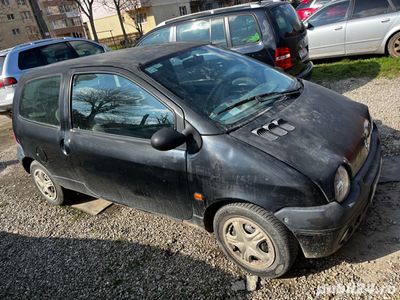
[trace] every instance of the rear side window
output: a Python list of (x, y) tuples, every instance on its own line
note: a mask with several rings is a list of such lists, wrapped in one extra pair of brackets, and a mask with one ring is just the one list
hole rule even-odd
[(308, 23), (313, 26), (316, 27), (335, 23), (344, 21), (346, 18), (347, 11), (349, 6), (349, 2), (342, 2), (337, 4), (336, 4), (328, 6), (329, 7), (324, 8), (309, 19)]
[(157, 131), (163, 127), (174, 127), (174, 115), (167, 107), (135, 83), (121, 76), (110, 74), (99, 73), (97, 74), (83, 74), (74, 76), (72, 96), (72, 122), (74, 128), (119, 135), (133, 137), (148, 139)]
[(400, 0), (392, 0), (393, 5), (395, 6), (396, 10), (399, 10), (400, 8)]
[(378, 15), (387, 13), (391, 11), (391, 7), (389, 4), (387, 0), (378, 0), (370, 1), (360, 0), (356, 0), (355, 3), (353, 14), (352, 18), (360, 18)]
[(104, 49), (100, 46), (96, 44), (90, 43), (92, 42), (80, 41), (70, 41), (69, 43), (74, 49), (80, 57), (85, 56), (102, 53), (104, 52)]
[(150, 34), (142, 40), (139, 44), (140, 45), (144, 45), (161, 44), (170, 42), (171, 28), (172, 27), (168, 27), (161, 29), (154, 32)]
[(52, 76), (54, 77), (43, 78), (30, 81), (24, 86), (20, 100), (19, 114), (26, 119), (52, 125), (60, 125), (59, 98), (61, 76)]
[(251, 15), (239, 15), (235, 16), (229, 16), (229, 25), (231, 38), (233, 47), (254, 43), (260, 41), (260, 36), (255, 18)]
[(279, 35), (284, 38), (289, 37), (296, 36), (302, 31), (303, 27), (302, 23), (299, 18), (298, 15), (294, 9), (290, 4), (280, 5), (275, 7), (271, 9), (271, 14), (279, 30)]
[(224, 21), (223, 18), (218, 18), (216, 19), (212, 19), (211, 22), (211, 43), (215, 45), (220, 47), (227, 48), (227, 43), (225, 33)]
[(176, 26), (176, 41), (204, 41), (209, 42), (210, 38), (210, 25), (208, 19), (207, 21), (203, 20), (199, 20), (201, 21), (197, 21), (185, 23), (180, 24)]
[(37, 67), (61, 61), (78, 57), (77, 53), (70, 47), (65, 43), (58, 43), (40, 47), (31, 49), (20, 52), (18, 60), (18, 65), (21, 70)]

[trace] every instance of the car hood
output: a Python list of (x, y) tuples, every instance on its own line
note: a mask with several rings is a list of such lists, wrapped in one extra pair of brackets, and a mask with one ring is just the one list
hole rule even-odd
[(368, 149), (365, 145), (365, 136), (364, 129), (366, 120), (370, 120), (369, 112), (367, 106), (354, 102), (343, 96), (313, 83), (303, 81), (304, 85), (303, 91), (297, 99), (285, 100), (278, 102), (268, 111), (250, 123), (230, 133), (230, 135), (269, 154), (304, 174), (321, 188), (329, 200), (334, 200), (334, 178), (337, 168), (342, 164), (346, 164), (353, 176), (359, 171), (368, 154)]

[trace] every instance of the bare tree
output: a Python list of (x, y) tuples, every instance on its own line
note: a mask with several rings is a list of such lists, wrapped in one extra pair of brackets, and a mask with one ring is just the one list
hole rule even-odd
[(135, 28), (138, 33), (138, 38), (142, 37), (143, 35), (143, 29), (142, 25), (143, 19), (143, 14), (141, 11), (141, 5), (143, 1), (137, 0), (125, 0), (126, 2), (126, 6), (127, 12), (131, 19), (133, 20)]
[(89, 20), (90, 25), (92, 30), (93, 36), (95, 41), (97, 42), (99, 41), (95, 27), (94, 20), (94, 16), (93, 5), (95, 1), (96, 0), (73, 0), (79, 7), (82, 12), (86, 15)]
[(122, 12), (126, 9), (129, 4), (128, 0), (103, 0), (103, 4), (109, 8), (110, 8), (116, 11), (118, 16), (119, 21), (123, 34), (124, 38), (124, 42), (125, 48), (129, 47), (129, 42), (127, 34), (125, 29), (123, 15), (122, 17)]

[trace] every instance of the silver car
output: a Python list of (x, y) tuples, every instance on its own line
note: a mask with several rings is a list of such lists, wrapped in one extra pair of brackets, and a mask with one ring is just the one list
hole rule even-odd
[(328, 4), (309, 17), (304, 22), (308, 30), (309, 46), (310, 57), (313, 59), (321, 58), (367, 54), (388, 54), (394, 57), (400, 57), (400, 0), (339, 0)]
[(83, 39), (65, 37), (67, 38), (56, 38), (40, 40), (18, 45), (12, 48), (4, 50), (0, 50), (0, 112), (4, 112), (10, 110), (12, 105), (15, 87), (22, 75), (30, 69), (64, 60), (105, 52), (108, 48), (97, 43)]

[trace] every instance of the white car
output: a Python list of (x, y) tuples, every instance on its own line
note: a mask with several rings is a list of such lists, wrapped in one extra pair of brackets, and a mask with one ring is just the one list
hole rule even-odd
[(316, 12), (304, 21), (308, 31), (310, 59), (314, 59), (332, 57), (368, 54), (388, 54), (394, 57), (400, 57), (400, 0), (339, 0), (328, 4)]
[(0, 50), (0, 112), (10, 111), (14, 96), (15, 87), (19, 80), (22, 74), (33, 68), (58, 62), (64, 60), (100, 53), (106, 52), (108, 48), (95, 42), (84, 39), (76, 38), (55, 38), (40, 40), (18, 45), (12, 48), (4, 50)]

